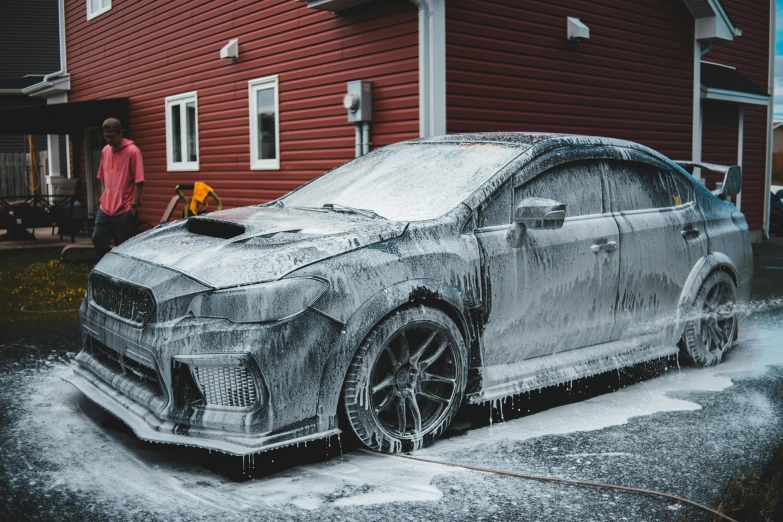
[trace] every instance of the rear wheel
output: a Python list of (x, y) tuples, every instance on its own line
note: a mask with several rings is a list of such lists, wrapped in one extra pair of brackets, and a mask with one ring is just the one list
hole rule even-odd
[(424, 306), (403, 309), (392, 314), (376, 326), (359, 348), (349, 368), (343, 393), (343, 404), (348, 421), (354, 433), (363, 444), (375, 450), (392, 453), (417, 449), (432, 442), (447, 428), (459, 408), (465, 390), (467, 353), (463, 339), (454, 322), (442, 311)]
[(736, 287), (731, 277), (726, 272), (718, 271), (712, 273), (704, 282), (697, 295), (693, 309), (695, 317), (691, 318), (686, 325), (681, 342), (685, 358), (694, 363), (701, 366), (711, 366), (719, 363), (726, 352), (730, 350), (737, 333), (737, 315), (735, 310), (736, 296)]

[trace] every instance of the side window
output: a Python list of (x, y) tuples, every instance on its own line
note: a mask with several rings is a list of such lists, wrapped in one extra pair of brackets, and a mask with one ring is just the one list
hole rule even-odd
[(514, 192), (514, 206), (526, 198), (543, 198), (555, 200), (566, 205), (566, 217), (569, 217), (602, 213), (602, 196), (601, 171), (599, 162), (594, 160), (587, 160), (560, 165), (538, 175), (531, 180), (516, 188)]
[(607, 178), (615, 208), (619, 211), (626, 211), (664, 208), (676, 206), (672, 187), (672, 183), (667, 171), (654, 165), (639, 162), (619, 161), (610, 160), (606, 162), (607, 170)]
[(249, 81), (250, 130), (251, 142), (251, 170), (280, 170), (279, 115), (278, 82), (277, 75)]
[(199, 171), (198, 146), (198, 140), (197, 91), (165, 97), (166, 125), (167, 171)]
[(87, 21), (97, 16), (106, 12), (111, 9), (111, 0), (87, 0)]
[(670, 171), (670, 174), (672, 182), (672, 192), (673, 206), (677, 206), (684, 205), (692, 201), (694, 197), (694, 189), (691, 181), (677, 171)]
[(511, 223), (512, 202), (510, 186), (510, 182), (500, 189), (479, 207), (478, 214), (478, 228), (482, 228), (501, 225), (507, 225)]

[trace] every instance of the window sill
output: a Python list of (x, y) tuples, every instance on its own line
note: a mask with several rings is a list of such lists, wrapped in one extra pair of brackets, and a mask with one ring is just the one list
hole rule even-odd
[(199, 164), (170, 164), (166, 166), (168, 172), (195, 172), (199, 171)]
[(250, 170), (253, 171), (261, 171), (280, 170), (280, 166), (279, 161), (275, 163), (261, 164), (251, 165)]

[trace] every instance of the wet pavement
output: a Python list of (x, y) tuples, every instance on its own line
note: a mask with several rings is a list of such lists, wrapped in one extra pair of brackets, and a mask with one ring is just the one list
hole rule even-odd
[[(201, 450), (140, 442), (121, 422), (95, 406), (59, 378), (78, 352), (80, 339), (76, 324), (34, 328), (3, 328), (0, 334), (0, 515), (3, 520), (514, 520), (568, 521), (605, 520), (708, 520), (703, 512), (666, 499), (610, 490), (531, 481), (378, 455), (347, 447), (338, 439), (261, 454), (248, 460)], [(704, 369), (679, 367), (676, 360), (661, 361), (514, 398), (492, 410), (486, 407), (464, 408), (447, 437), (415, 455), (433, 461), (655, 489), (713, 506), (731, 475), (767, 463), (783, 436), (783, 307), (783, 246), (782, 242), (757, 248), (753, 312), (741, 325), (739, 343), (720, 366)]]

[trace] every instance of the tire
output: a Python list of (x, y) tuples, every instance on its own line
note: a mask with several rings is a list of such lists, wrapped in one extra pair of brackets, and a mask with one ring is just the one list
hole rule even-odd
[(369, 448), (388, 453), (411, 451), (430, 444), (449, 426), (461, 404), (466, 384), (467, 368), (467, 352), (463, 338), (453, 321), (443, 311), (421, 306), (402, 309), (393, 313), (376, 325), (360, 346), (349, 367), (343, 391), (342, 403), (347, 420), (357, 438)]
[(690, 319), (686, 325), (681, 342), (681, 352), (686, 360), (700, 366), (711, 366), (719, 363), (723, 357), (731, 348), (737, 333), (737, 314), (734, 309), (736, 301), (736, 287), (732, 279), (726, 272), (716, 271), (709, 275), (702, 285), (698, 293), (693, 306), (694, 317)]

